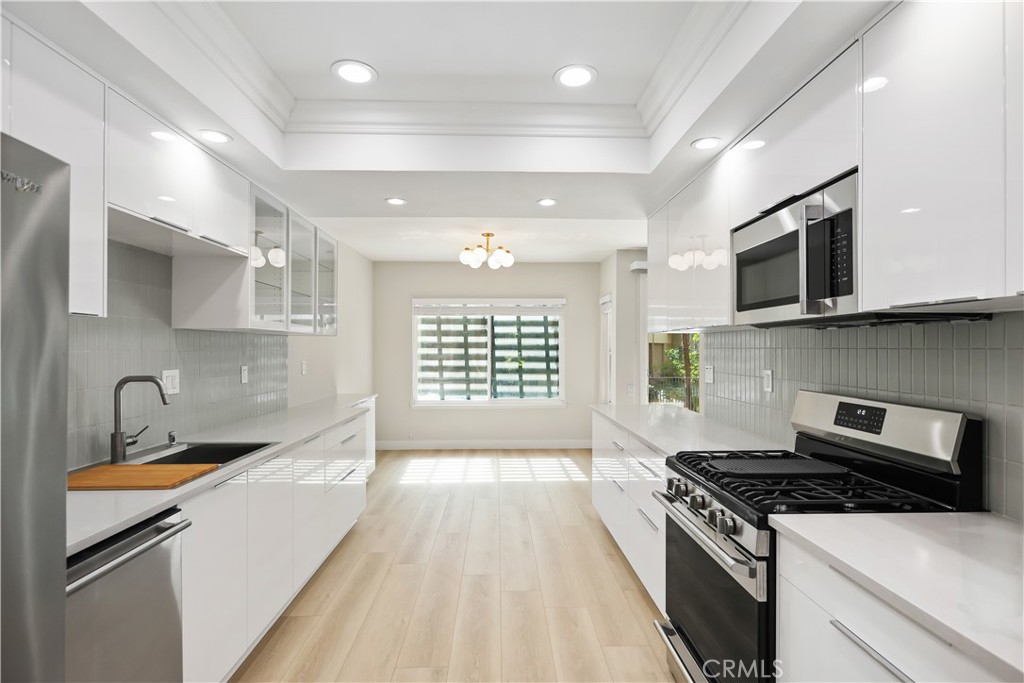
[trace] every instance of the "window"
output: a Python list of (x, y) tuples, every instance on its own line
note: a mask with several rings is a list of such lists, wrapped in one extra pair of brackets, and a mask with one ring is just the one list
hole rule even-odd
[(497, 301), (418, 301), (413, 302), (414, 346), (414, 402), (421, 403), (552, 402), (561, 400), (563, 391), (561, 349), (564, 300)]
[(669, 403), (681, 405), (691, 410), (699, 412), (699, 375), (700, 371), (699, 348), (700, 334), (649, 334), (648, 403)]

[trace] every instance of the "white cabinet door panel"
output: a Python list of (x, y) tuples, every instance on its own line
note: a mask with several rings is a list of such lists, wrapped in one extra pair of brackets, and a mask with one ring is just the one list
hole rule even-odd
[(10, 106), (9, 132), (14, 136), (69, 164), (71, 176), (70, 212), (69, 312), (101, 316), (106, 315), (106, 208), (104, 196), (104, 158), (105, 142), (104, 101), (106, 88), (103, 83), (18, 27), (12, 27), (10, 39), (10, 73), (5, 75), (5, 89), (10, 88), (4, 103)]
[(1006, 138), (1007, 160), (1006, 180), (1007, 198), (1006, 218), (1007, 234), (1006, 244), (1007, 270), (1006, 295), (1013, 295), (1024, 292), (1024, 15), (1024, 4), (1017, 2), (1004, 3), (1006, 39)]
[(349, 432), (341, 436), (340, 440), (327, 450), (325, 455), (326, 479), (325, 530), (323, 538), (325, 554), (330, 553), (355, 523), (366, 506), (366, 433), (363, 420), (357, 419)]
[(182, 596), (183, 672), (185, 681), (223, 681), (248, 648), (246, 572), (247, 474), (243, 473), (194, 498), (182, 503), (182, 517), (191, 520), (192, 525), (183, 536), (182, 557)]
[(666, 206), (648, 219), (647, 232), (647, 250), (648, 270), (646, 279), (647, 297), (647, 332), (662, 332), (668, 329), (668, 219), (668, 207)]
[(247, 633), (250, 643), (256, 640), (285, 606), (293, 593), (292, 572), (293, 558), (292, 460), (291, 453), (284, 453), (248, 471), (247, 555), (248, 597)]
[(985, 298), (1003, 295), (1006, 285), (1004, 255), (1006, 231), (1003, 14), (1003, 3), (969, 2), (948, 3), (908, 2), (897, 7), (863, 36), (863, 71), (868, 92), (863, 92), (862, 239), (862, 306), (871, 311), (895, 305), (973, 297)]
[(317, 569), (325, 556), (322, 540), (324, 534), (325, 514), (325, 494), (324, 440), (321, 435), (310, 439), (292, 451), (292, 491), (294, 516), (292, 528), (293, 550), (293, 587), (297, 591)]
[(196, 166), (193, 172), (193, 184), (194, 204), (193, 226), (196, 234), (217, 244), (243, 252), (248, 252), (250, 223), (250, 185), (248, 180), (208, 154), (201, 152), (196, 156)]

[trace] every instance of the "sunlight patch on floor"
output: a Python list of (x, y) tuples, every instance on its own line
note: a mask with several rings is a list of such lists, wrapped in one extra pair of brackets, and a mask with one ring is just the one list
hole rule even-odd
[(515, 482), (586, 482), (588, 478), (569, 457), (511, 457), (491, 458), (469, 457), (435, 457), (431, 458), (412, 458), (406, 466), (399, 483), (406, 484), (435, 484)]

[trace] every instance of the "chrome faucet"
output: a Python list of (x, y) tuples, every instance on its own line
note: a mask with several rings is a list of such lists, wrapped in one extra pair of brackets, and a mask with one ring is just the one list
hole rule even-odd
[(111, 463), (120, 463), (125, 461), (127, 447), (135, 445), (138, 441), (138, 437), (147, 429), (148, 425), (134, 435), (126, 436), (122, 429), (121, 406), (121, 393), (124, 386), (130, 383), (145, 382), (153, 383), (157, 388), (164, 406), (169, 404), (164, 385), (160, 378), (150, 375), (132, 375), (124, 377), (117, 382), (114, 389), (114, 431), (111, 435)]

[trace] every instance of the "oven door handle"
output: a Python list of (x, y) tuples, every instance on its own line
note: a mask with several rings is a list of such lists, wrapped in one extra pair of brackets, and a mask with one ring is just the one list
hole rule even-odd
[(738, 560), (726, 552), (706, 537), (698, 527), (679, 513), (672, 504), (672, 498), (660, 491), (652, 491), (652, 496), (665, 508), (668, 515), (673, 520), (695, 541), (699, 544), (724, 567), (733, 573), (749, 579), (756, 579), (758, 568), (756, 562), (752, 564)]

